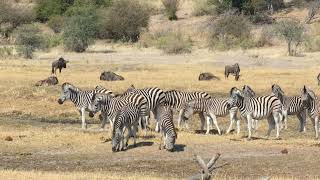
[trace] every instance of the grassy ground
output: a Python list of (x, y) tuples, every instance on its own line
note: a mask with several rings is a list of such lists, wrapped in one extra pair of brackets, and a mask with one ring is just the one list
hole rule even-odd
[[(71, 102), (60, 105), (56, 102), (60, 94), (60, 86), (50, 87), (33, 87), (34, 82), (47, 77), (50, 73), (50, 60), (26, 61), (14, 60), (0, 61), (0, 93), (1, 97), (0, 112), (0, 178), (5, 179), (15, 178), (22, 179), (134, 179), (169, 178), (180, 179), (196, 173), (198, 169), (197, 165), (193, 160), (193, 154), (198, 154), (207, 160), (216, 153), (222, 153), (221, 162), (230, 162), (229, 166), (219, 170), (217, 175), (218, 179), (254, 179), (268, 177), (275, 179), (318, 179), (320, 175), (318, 168), (320, 155), (319, 142), (314, 139), (314, 133), (309, 119), (307, 123), (307, 133), (301, 133), (297, 131), (298, 122), (296, 117), (289, 117), (289, 129), (281, 134), (282, 140), (267, 140), (263, 138), (267, 129), (266, 121), (261, 122), (259, 129), (254, 135), (257, 139), (249, 142), (245, 140), (244, 123), (242, 122), (242, 133), (238, 135), (233, 134), (220, 136), (213, 134), (205, 136), (202, 132), (194, 131), (199, 129), (199, 121), (196, 116), (189, 122), (191, 128), (182, 132), (178, 132), (177, 152), (171, 153), (158, 150), (158, 135), (151, 131), (148, 138), (139, 137), (138, 142), (138, 147), (119, 153), (112, 153), (110, 142), (102, 143), (108, 138), (108, 133), (96, 131), (99, 127), (97, 118), (88, 120), (89, 124), (89, 131), (80, 131), (80, 124), (79, 115)], [(176, 61), (177, 56), (148, 56), (155, 59), (159, 58), (166, 59), (166, 63), (148, 62), (141, 64), (137, 61), (128, 63), (128, 55), (113, 53), (113, 57), (118, 62), (89, 59), (84, 60), (70, 59), (69, 69), (63, 69), (62, 74), (58, 74), (60, 85), (64, 82), (69, 82), (84, 89), (90, 89), (99, 84), (118, 93), (123, 92), (129, 85), (133, 84), (139, 88), (157, 86), (165, 90), (174, 89), (189, 91), (206, 91), (214, 96), (225, 97), (233, 86), (240, 87), (245, 84), (249, 85), (259, 94), (269, 94), (272, 83), (278, 83), (288, 95), (298, 95), (303, 85), (307, 85), (319, 93), (315, 78), (318, 72), (316, 67), (307, 66), (299, 69), (292, 65), (288, 64), (288, 69), (269, 66), (246, 66), (242, 68), (240, 81), (236, 82), (231, 77), (228, 81), (223, 78), (223, 66), (213, 62), (194, 63), (196, 55), (192, 54), (184, 57), (192, 62)], [(125, 77), (125, 81), (119, 82), (103, 82), (98, 80), (101, 70), (113, 70)], [(199, 72), (209, 71), (221, 77), (220, 81), (201, 82), (197, 80)], [(227, 118), (220, 118), (218, 122), (222, 129), (226, 130), (228, 123)], [(14, 141), (5, 141), (6, 136), (11, 136)], [(283, 149), (288, 149), (288, 154), (281, 154)], [(85, 58), (91, 54), (81, 54)], [(129, 58), (136, 58), (133, 54)]]

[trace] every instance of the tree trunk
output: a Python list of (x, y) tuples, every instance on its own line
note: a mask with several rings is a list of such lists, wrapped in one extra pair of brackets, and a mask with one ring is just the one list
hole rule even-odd
[(288, 48), (289, 56), (292, 56), (291, 49), (291, 41), (288, 41)]

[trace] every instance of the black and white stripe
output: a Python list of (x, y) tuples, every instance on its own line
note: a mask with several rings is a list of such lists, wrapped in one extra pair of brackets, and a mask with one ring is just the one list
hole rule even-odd
[(104, 127), (106, 123), (109, 119), (112, 127), (114, 120), (118, 112), (122, 107), (128, 103), (131, 103), (135, 105), (139, 108), (139, 117), (142, 118), (149, 116), (149, 112), (148, 105), (146, 100), (142, 95), (138, 94), (134, 94), (134, 93), (130, 94), (113, 97), (104, 94), (98, 93), (94, 95), (93, 96), (91, 102), (89, 106), (90, 113), (92, 116), (99, 111), (101, 111), (103, 118), (101, 128), (105, 128)]
[(136, 89), (133, 85), (131, 85), (124, 94), (125, 95), (131, 93), (136, 93), (144, 96), (147, 101), (149, 110), (154, 114), (155, 120), (157, 116), (156, 113), (156, 107), (161, 104), (164, 103), (165, 99), (165, 95), (164, 91), (157, 87), (147, 88), (140, 89)]
[(286, 96), (282, 90), (279, 85), (275, 84), (273, 85), (272, 86), (272, 93), (276, 95), (280, 100), (283, 106), (283, 110), (282, 112), (283, 118), (284, 128), (287, 129), (287, 121), (288, 115), (296, 115), (300, 123), (300, 132), (305, 131), (306, 131), (305, 125), (306, 123), (306, 109), (304, 108), (301, 96)]
[(251, 139), (251, 131), (252, 119), (259, 120), (266, 118), (268, 119), (269, 127), (267, 135), (269, 136), (271, 132), (272, 129), (276, 128), (276, 138), (279, 138), (281, 119), (282, 106), (281, 102), (277, 97), (273, 95), (253, 97), (247, 97), (242, 94), (240, 90), (235, 87), (233, 87), (230, 92), (230, 98), (228, 102), (228, 107), (230, 108), (236, 106), (238, 107), (240, 112), (241, 116), (246, 118), (247, 119), (248, 131), (248, 138)]
[[(186, 92), (175, 90), (171, 90), (166, 92), (165, 93), (165, 103), (171, 107), (179, 111), (178, 122), (178, 128), (180, 128), (182, 118), (183, 109), (188, 101), (195, 99), (198, 99), (203, 98), (208, 99), (212, 97), (207, 93), (205, 92)], [(200, 114), (200, 118), (203, 119), (204, 117), (204, 116), (201, 112)]]
[[(116, 116), (113, 128), (112, 135), (112, 150), (113, 152), (126, 149), (130, 136), (133, 136), (134, 142), (134, 147), (136, 144), (136, 134), (139, 118), (140, 108), (136, 105), (130, 102), (129, 102), (123, 106), (119, 111)], [(126, 139), (126, 143), (124, 143), (124, 135), (126, 128), (128, 131)]]
[(84, 91), (76, 87), (70, 83), (67, 83), (67, 82), (62, 84), (62, 92), (60, 97), (58, 100), (58, 104), (62, 104), (68, 99), (72, 101), (80, 113), (81, 114), (82, 124), (82, 128), (86, 130), (87, 126), (85, 120), (85, 111), (88, 111), (88, 108), (92, 98), (95, 93), (103, 93), (109, 96), (113, 96), (113, 95), (112, 91), (106, 89), (101, 86), (96, 86), (96, 88), (92, 90)]
[(315, 129), (315, 136), (317, 140), (318, 138), (318, 134), (319, 128), (318, 130), (319, 124), (319, 118), (320, 114), (319, 110), (320, 106), (320, 103), (318, 98), (313, 91), (305, 86), (303, 87), (301, 96), (303, 103), (304, 107), (306, 107), (308, 112), (307, 112), (312, 121), (313, 124)]
[[(183, 111), (183, 116), (187, 119), (189, 119), (194, 113), (195, 112), (202, 112), (206, 116), (207, 122), (207, 129), (206, 134), (209, 134), (210, 129), (213, 121), (213, 123), (217, 129), (219, 134), (221, 134), (220, 128), (219, 128), (216, 117), (224, 117), (229, 114), (230, 116), (230, 123), (229, 127), (227, 131), (227, 134), (231, 131), (232, 127), (234, 121), (237, 122), (237, 133), (241, 132), (240, 131), (240, 126), (239, 121), (237, 118), (237, 112), (238, 108), (233, 106), (230, 110), (228, 107), (228, 98), (211, 98), (209, 99), (201, 98), (199, 99), (192, 100), (187, 102), (186, 106)], [(203, 130), (205, 121), (201, 121), (201, 130)]]
[[(173, 114), (172, 110), (169, 106), (163, 105), (159, 105), (157, 108), (157, 112), (158, 118), (160, 125), (161, 140), (160, 141), (160, 150), (163, 147), (169, 151), (173, 151), (174, 150), (174, 146), (177, 136), (174, 125), (173, 120)], [(161, 142), (163, 139), (163, 145), (162, 147)], [(163, 138), (164, 135), (164, 140)]]

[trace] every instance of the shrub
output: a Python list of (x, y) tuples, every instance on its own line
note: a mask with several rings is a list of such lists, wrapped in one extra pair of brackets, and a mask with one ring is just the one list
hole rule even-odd
[(223, 0), (224, 1), (218, 0), (210, 0), (217, 8), (216, 7), (217, 12), (221, 14), (231, 9), (235, 9), (240, 12), (247, 15), (251, 15), (268, 10), (276, 10), (281, 8), (285, 6), (283, 0), (274, 0), (270, 1), (262, 0)]
[(4, 47), (0, 47), (0, 57), (3, 58), (7, 58), (13, 55), (13, 48), (12, 47), (2, 46)]
[(309, 52), (313, 52), (320, 51), (320, 37), (314, 37), (308, 36), (305, 40), (304, 47), (305, 45), (305, 50)]
[(195, 16), (212, 15), (215, 13), (215, 6), (209, 1), (211, 0), (194, 0), (193, 9), (193, 15)]
[(185, 38), (181, 32), (169, 32), (157, 39), (156, 44), (155, 44), (157, 48), (162, 49), (165, 53), (172, 54), (191, 53), (191, 48), (192, 44), (190, 38)]
[(179, 4), (179, 0), (162, 0), (162, 4), (164, 5), (165, 11), (166, 14), (169, 20), (177, 20), (178, 18), (176, 14), (176, 13), (178, 10)]
[(32, 59), (33, 55), (33, 52), (38, 49), (42, 49), (46, 48), (47, 45), (46, 44), (44, 38), (41, 33), (38, 27), (32, 24), (25, 24), (27, 25), (23, 25), (17, 28), (14, 33), (16, 38), (15, 42), (17, 46), (17, 50), (19, 54), (20, 56), (21, 54), (24, 58), (31, 59)]
[(1, 31), (7, 38), (9, 35), (13, 30), (13, 29), (22, 24), (31, 23), (34, 19), (34, 15), (32, 9), (33, 8), (24, 8), (20, 6), (14, 6), (13, 2), (8, 1), (4, 0), (0, 0), (0, 17)]
[(148, 27), (149, 22), (150, 14), (147, 8), (141, 4), (136, 0), (116, 0), (104, 15), (103, 24), (105, 30), (106, 36), (117, 40), (137, 42), (138, 41), (140, 34), (143, 29)]
[(273, 29), (267, 28), (263, 28), (261, 34), (260, 34), (258, 39), (256, 43), (257, 48), (258, 47), (270, 46), (274, 45), (272, 43), (272, 41), (274, 34), (272, 30)]
[(36, 8), (36, 17), (39, 21), (44, 22), (48, 21), (52, 16), (61, 15), (72, 5), (74, 0), (40, 0), (37, 5)]
[(304, 26), (298, 21), (293, 19), (289, 20), (286, 20), (279, 22), (275, 25), (274, 24), (274, 29), (276, 33), (278, 36), (284, 38), (287, 43), (288, 48), (288, 52), (290, 56), (296, 55), (296, 51), (298, 47), (299, 46), (300, 46), (303, 41), (304, 30)]
[(59, 34), (55, 34), (53, 35), (47, 35), (45, 39), (46, 41), (47, 47), (50, 48), (56, 47), (62, 44), (63, 42), (62, 36)]
[(99, 27), (97, 21), (98, 17), (94, 8), (92, 7), (80, 7), (82, 8), (77, 8), (76, 14), (68, 18), (65, 25), (63, 29), (63, 39), (64, 45), (67, 50), (69, 50), (77, 52), (84, 52), (87, 48), (93, 41), (95, 37)]
[(223, 50), (228, 49), (234, 48), (235, 47), (240, 46), (243, 41), (251, 42), (251, 40), (249, 40), (251, 35), (250, 30), (251, 32), (251, 26), (247, 19), (246, 18), (242, 16), (230, 15), (225, 15), (223, 16), (222, 16), (213, 23), (209, 25), (209, 46), (211, 46), (211, 48), (215, 48)]
[(47, 24), (48, 24), (49, 27), (56, 33), (60, 33), (62, 31), (65, 19), (63, 16), (57, 15), (52, 17), (51, 17)]

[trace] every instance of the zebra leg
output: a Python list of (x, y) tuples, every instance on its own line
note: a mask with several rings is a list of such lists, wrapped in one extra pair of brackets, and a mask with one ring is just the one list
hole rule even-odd
[(306, 111), (305, 110), (303, 111), (299, 114), (297, 115), (299, 119), (300, 123), (300, 132), (306, 132), (306, 117), (307, 119), (306, 115)]
[(211, 120), (210, 116), (206, 116), (206, 123), (207, 125), (206, 130), (206, 134), (210, 134), (210, 128)]
[(136, 134), (137, 132), (136, 131), (138, 127), (136, 126), (138, 125), (134, 125), (132, 128), (134, 129), (132, 129), (133, 141), (133, 146), (136, 147)]
[(180, 131), (181, 127), (181, 123), (182, 119), (183, 110), (182, 108), (179, 112), (178, 121), (178, 128)]
[(156, 121), (156, 125), (155, 132), (159, 132), (159, 124), (157, 110), (154, 109), (152, 112), (154, 116), (154, 118)]
[(159, 146), (159, 150), (162, 150), (163, 145), (162, 147), (163, 136), (163, 132), (160, 132), (161, 135), (160, 136)]
[[(108, 117), (107, 117), (106, 113), (101, 112), (102, 118), (101, 127), (102, 131), (105, 127), (106, 122)], [(110, 124), (111, 124), (111, 123), (110, 122)]]
[[(200, 127), (202, 132), (204, 129), (205, 118), (203, 113), (200, 113), (199, 115), (200, 119), (201, 126)], [(208, 125), (207, 124), (207, 126), (208, 126)]]
[(269, 128), (268, 129), (266, 137), (267, 136), (268, 139), (270, 136), (271, 132), (275, 127), (275, 123), (272, 115), (268, 116), (270, 117), (267, 117)]
[(226, 134), (229, 134), (232, 129), (233, 125), (233, 122), (236, 121), (236, 117), (234, 116), (236, 116), (236, 112), (233, 112), (229, 111), (230, 123), (230, 124), (226, 132)]
[(240, 133), (240, 120), (238, 119), (236, 120), (237, 128), (237, 135), (241, 134)]
[(218, 131), (218, 134), (221, 135), (221, 132), (219, 127), (218, 124), (216, 117), (213, 113), (210, 113), (210, 117), (212, 118), (213, 123), (216, 127)]
[(281, 122), (281, 118), (280, 120), (281, 115), (279, 113), (275, 113), (274, 115), (273, 113), (273, 118), (275, 123), (276, 131), (276, 139), (279, 139), (280, 133), (280, 131), (281, 127), (280, 127), (282, 123)]
[(87, 129), (87, 125), (85, 121), (85, 108), (81, 108), (81, 113), (82, 125), (82, 129)]
[(248, 138), (246, 139), (251, 140), (251, 136), (252, 136), (251, 132), (252, 128), (251, 130), (252, 126), (251, 128), (252, 124), (252, 119), (251, 115), (247, 115), (247, 124), (248, 134)]
[(317, 116), (314, 120), (314, 122), (315, 126), (314, 124), (315, 131), (315, 135), (316, 137), (314, 138), (318, 139), (318, 134), (319, 128), (318, 130), (319, 121)]
[(287, 111), (283, 111), (282, 114), (283, 118), (282, 116), (281, 122), (283, 119), (283, 123), (284, 125), (280, 128), (283, 129), (287, 130)]

